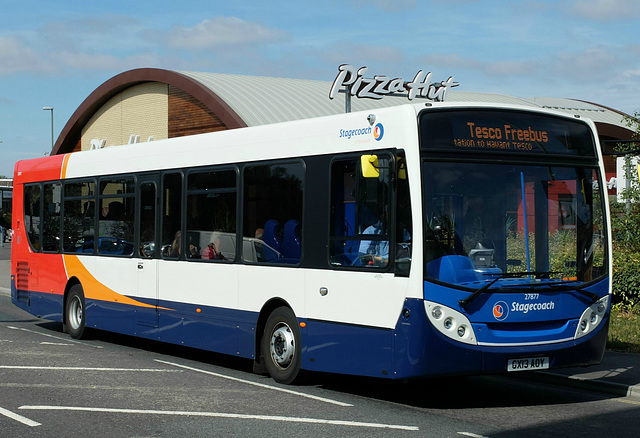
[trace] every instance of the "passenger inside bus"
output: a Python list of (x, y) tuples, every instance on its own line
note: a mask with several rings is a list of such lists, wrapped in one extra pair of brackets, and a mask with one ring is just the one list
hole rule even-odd
[[(175, 234), (175, 238), (174, 239), (171, 246), (171, 251), (169, 257), (172, 258), (179, 258), (181, 254), (181, 233), (179, 229)], [(192, 244), (191, 237), (190, 235), (189, 247), (189, 251), (186, 257), (193, 258), (199, 258), (199, 251), (196, 245)]]
[(210, 241), (208, 245), (202, 252), (202, 259), (207, 260), (228, 260), (219, 249), (220, 245), (220, 238), (218, 234), (213, 234)]
[[(389, 253), (389, 240), (362, 240), (360, 244), (359, 252), (370, 256), (370, 259), (365, 258), (365, 260), (369, 265), (384, 266), (388, 263)], [(382, 221), (378, 221), (371, 225), (364, 230), (362, 234), (369, 235), (378, 235), (382, 234)]]
[[(375, 266), (381, 267), (388, 265), (389, 253), (389, 240), (377, 239), (373, 240), (361, 240), (358, 251), (361, 255), (359, 257), (362, 265)], [(388, 225), (387, 214), (380, 214), (374, 213), (365, 206), (362, 206), (361, 219), (363, 224), (370, 224), (360, 233), (364, 235), (389, 235), (386, 229)], [(384, 216), (384, 220), (380, 218)]]

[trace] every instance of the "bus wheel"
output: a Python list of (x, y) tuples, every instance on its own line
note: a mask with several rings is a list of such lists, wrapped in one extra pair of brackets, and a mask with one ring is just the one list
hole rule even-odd
[(69, 292), (66, 303), (65, 321), (67, 330), (70, 336), (76, 339), (81, 339), (85, 329), (86, 322), (84, 293), (81, 285), (77, 284), (72, 286)]
[(289, 384), (294, 382), (299, 375), (301, 366), (301, 359), (300, 332), (297, 321), (293, 312), (289, 307), (279, 307), (272, 312), (267, 320), (261, 344), (261, 349), (267, 371), (276, 382), (284, 384)]

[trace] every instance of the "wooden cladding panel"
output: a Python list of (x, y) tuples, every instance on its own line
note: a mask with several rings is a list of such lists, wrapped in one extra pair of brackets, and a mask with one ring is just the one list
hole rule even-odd
[(217, 131), (228, 129), (219, 118), (199, 101), (189, 94), (176, 87), (169, 85), (168, 124), (168, 137), (171, 138)]
[(70, 152), (78, 152), (82, 150), (81, 146), (82, 146), (81, 138), (78, 138), (78, 139), (72, 151)]

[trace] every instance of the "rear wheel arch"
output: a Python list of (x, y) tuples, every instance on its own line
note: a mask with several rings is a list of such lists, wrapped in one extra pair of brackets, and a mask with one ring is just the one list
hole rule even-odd
[[(67, 283), (65, 290), (63, 304), (63, 316), (62, 320), (63, 324), (63, 331), (73, 337), (78, 339), (82, 338), (85, 333), (86, 321), (86, 308), (84, 290), (80, 282), (76, 277), (71, 277)], [(71, 319), (70, 310), (71, 309), (77, 313)], [(77, 305), (81, 305), (81, 309), (78, 309)], [(74, 300), (74, 303), (70, 303), (70, 300)], [(73, 321), (72, 325), (69, 321)]]

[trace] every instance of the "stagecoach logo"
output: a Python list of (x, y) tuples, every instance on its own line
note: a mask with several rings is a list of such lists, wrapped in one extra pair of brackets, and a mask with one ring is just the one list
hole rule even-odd
[(378, 123), (374, 128), (373, 133), (375, 140), (378, 141), (382, 140), (384, 133), (384, 128), (382, 124), (380, 123)]
[(339, 65), (339, 72), (334, 81), (330, 90), (329, 98), (333, 99), (342, 87), (346, 87), (350, 95), (360, 98), (380, 99), (387, 95), (398, 93), (406, 94), (410, 101), (419, 96), (434, 101), (444, 101), (448, 90), (459, 85), (451, 75), (446, 81), (432, 82), (432, 72), (425, 73), (422, 69), (417, 72), (412, 82), (406, 82), (401, 78), (393, 78), (375, 75), (371, 78), (363, 77), (369, 67), (362, 67), (358, 69), (348, 64)]
[(505, 301), (497, 301), (493, 307), (493, 315), (496, 320), (501, 321), (505, 320), (511, 311), (511, 312), (527, 314), (530, 312), (547, 311), (551, 311), (555, 310), (555, 301), (541, 302), (533, 302), (523, 303), (516, 301), (512, 302), (510, 307)]
[(382, 140), (384, 133), (384, 127), (381, 123), (377, 123), (373, 128), (370, 126), (354, 129), (340, 129), (339, 137), (349, 140), (354, 137), (373, 135), (374, 139), (378, 141)]
[(501, 301), (494, 303), (493, 310), (493, 316), (494, 316), (496, 320), (501, 321), (505, 320), (507, 317), (509, 313), (509, 308), (506, 302), (502, 301)]

